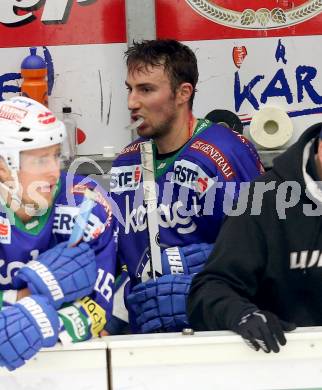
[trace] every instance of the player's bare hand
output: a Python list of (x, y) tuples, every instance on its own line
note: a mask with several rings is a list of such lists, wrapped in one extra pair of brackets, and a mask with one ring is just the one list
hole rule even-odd
[(31, 293), (29, 289), (27, 288), (23, 288), (25, 289), (18, 290), (17, 295), (17, 301), (23, 298), (31, 295)]
[(99, 334), (100, 337), (109, 336), (109, 334), (106, 330), (102, 330)]

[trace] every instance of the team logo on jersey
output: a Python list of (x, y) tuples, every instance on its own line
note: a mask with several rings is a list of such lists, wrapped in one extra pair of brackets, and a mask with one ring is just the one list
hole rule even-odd
[[(80, 210), (79, 207), (74, 207), (59, 205), (55, 208), (55, 212), (52, 232), (54, 233), (67, 235), (71, 234), (75, 221), (75, 220), (78, 215)], [(83, 240), (87, 242), (100, 236), (105, 230), (105, 226), (95, 214), (91, 214), (89, 218), (86, 226), (84, 230)]]
[(110, 172), (110, 192), (119, 192), (132, 190), (136, 190), (139, 186), (141, 179), (142, 173), (142, 169), (140, 165), (134, 165), (130, 166), (113, 167)]
[[(194, 232), (197, 228), (197, 227), (190, 215), (186, 215), (188, 210), (180, 199), (172, 204), (159, 204), (157, 209), (158, 213), (158, 223), (161, 228), (170, 229), (175, 229), (180, 234), (188, 234)], [(124, 224), (125, 234), (141, 232), (147, 228), (147, 208), (142, 204), (135, 208), (131, 204), (129, 195), (125, 195), (125, 226)]]
[(10, 244), (11, 242), (11, 226), (10, 222), (8, 218), (0, 217), (0, 243), (3, 244)]
[(187, 187), (193, 190), (198, 193), (200, 197), (204, 196), (207, 191), (213, 186), (214, 180), (210, 177), (197, 165), (189, 161), (185, 160), (175, 161), (173, 175), (171, 181), (181, 186)]

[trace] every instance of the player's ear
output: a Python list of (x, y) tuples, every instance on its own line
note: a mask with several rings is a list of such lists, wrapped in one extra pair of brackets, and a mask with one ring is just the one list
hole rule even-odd
[(177, 101), (179, 104), (183, 104), (188, 102), (193, 92), (193, 88), (191, 84), (186, 82), (187, 83), (183, 83), (178, 87), (177, 92)]

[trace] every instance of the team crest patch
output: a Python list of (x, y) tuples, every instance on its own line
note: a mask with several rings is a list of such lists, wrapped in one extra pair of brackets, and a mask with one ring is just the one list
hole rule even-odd
[(171, 181), (181, 186), (187, 187), (193, 190), (198, 193), (200, 197), (204, 196), (209, 189), (214, 185), (214, 180), (203, 171), (201, 167), (187, 160), (175, 161), (173, 175)]
[(0, 243), (3, 244), (11, 244), (11, 226), (10, 222), (8, 218), (0, 217)]

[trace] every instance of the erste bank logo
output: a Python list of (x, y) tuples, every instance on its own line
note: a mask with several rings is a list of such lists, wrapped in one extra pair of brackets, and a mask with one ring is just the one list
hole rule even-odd
[(175, 161), (173, 174), (172, 178), (172, 182), (191, 189), (195, 191), (200, 197), (204, 196), (207, 191), (213, 186), (214, 180), (210, 177), (197, 165), (189, 161), (185, 160)]
[(142, 173), (142, 169), (140, 165), (131, 165), (133, 166), (128, 166), (112, 167), (110, 174), (110, 192), (119, 192), (131, 190), (136, 190), (139, 186), (141, 179)]
[(258, 30), (279, 29), (298, 24), (310, 19), (322, 12), (322, 2), (319, 0), (297, 0), (293, 1), (285, 0), (269, 0), (258, 2), (250, 0), (237, 1), (217, 0), (186, 0), (187, 4), (191, 6), (197, 13), (210, 20), (219, 24), (234, 28), (246, 30)]
[(0, 216), (0, 243), (3, 244), (10, 244), (11, 242), (11, 225), (9, 219), (4, 217)]

